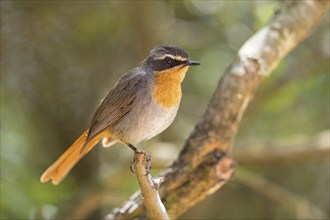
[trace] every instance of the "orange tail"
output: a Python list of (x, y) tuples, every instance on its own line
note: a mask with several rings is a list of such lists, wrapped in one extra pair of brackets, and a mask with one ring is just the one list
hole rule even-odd
[(43, 173), (40, 179), (42, 183), (46, 182), (50, 179), (54, 185), (59, 184), (62, 180), (79, 160), (87, 153), (103, 138), (109, 135), (104, 132), (101, 133), (95, 137), (86, 145), (84, 149), (80, 152), (84, 144), (85, 144), (88, 133), (88, 128), (58, 159)]

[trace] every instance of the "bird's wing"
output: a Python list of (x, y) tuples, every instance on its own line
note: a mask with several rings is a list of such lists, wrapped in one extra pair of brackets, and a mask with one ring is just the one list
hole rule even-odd
[(86, 143), (94, 137), (106, 129), (114, 125), (120, 121), (125, 115), (131, 111), (138, 92), (141, 87), (146, 87), (146, 76), (141, 74), (137, 74), (132, 71), (124, 75), (115, 85), (108, 93), (102, 101), (100, 105), (94, 115), (91, 124), (89, 131), (88, 137)]

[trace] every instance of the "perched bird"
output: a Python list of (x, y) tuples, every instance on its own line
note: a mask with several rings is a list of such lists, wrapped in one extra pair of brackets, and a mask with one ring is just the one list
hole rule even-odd
[(199, 65), (199, 62), (190, 60), (188, 54), (183, 50), (175, 46), (165, 45), (161, 45), (156, 47), (150, 51), (149, 56), (142, 62), (141, 66), (133, 69), (121, 77), (111, 90), (107, 93), (94, 115), (89, 128), (43, 173), (40, 179), (41, 183), (50, 180), (56, 185), (65, 177), (75, 164), (101, 140), (104, 147), (109, 147), (118, 141), (127, 145), (136, 152), (137, 148), (133, 145), (149, 139), (165, 130), (173, 121), (177, 113), (180, 103), (182, 94), (181, 89), (181, 84), (189, 67), (195, 65)]

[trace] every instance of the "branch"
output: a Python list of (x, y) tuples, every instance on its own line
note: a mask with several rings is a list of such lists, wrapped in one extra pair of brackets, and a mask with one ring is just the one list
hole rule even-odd
[[(150, 167), (151, 163), (151, 155), (144, 151), (140, 152), (135, 152), (133, 165), (135, 173), (137, 177), (138, 181), (142, 194), (143, 199), (143, 203), (151, 220), (162, 220), (169, 219), (169, 217), (164, 206), (161, 201), (158, 191), (160, 185), (164, 178), (153, 179), (149, 172)], [(118, 219), (118, 215), (125, 212), (125, 206), (123, 210), (117, 209), (116, 211), (117, 215), (111, 214), (106, 217), (106, 219)], [(140, 196), (141, 192), (138, 192), (137, 196)]]
[[(286, 140), (276, 140), (269, 143), (252, 142), (235, 144), (236, 151), (233, 151), (233, 156), (239, 165), (256, 165), (260, 166), (289, 163), (323, 160), (329, 160), (330, 148), (329, 138), (330, 136), (330, 131), (326, 130), (310, 138), (300, 141), (300, 144), (295, 144), (291, 143)], [(108, 192), (98, 189), (85, 193), (70, 203), (75, 204), (66, 212), (70, 214), (62, 216), (63, 219), (85, 219), (98, 208), (100, 203), (105, 200), (105, 204), (119, 205), (123, 199), (117, 196), (103, 196)], [(284, 202), (272, 197), (272, 195), (276, 194), (276, 187), (281, 187), (276, 185), (275, 189), (272, 187), (274, 184), (267, 185), (267, 180), (263, 180), (267, 186), (262, 189), (258, 187), (261, 181), (262, 177), (254, 174), (248, 175), (244, 169), (244, 173), (240, 172), (236, 175), (234, 181), (248, 186), (258, 192), (280, 203)], [(299, 204), (306, 204), (310, 210), (317, 210), (318, 208), (296, 195), (286, 193), (285, 189), (282, 189), (285, 195), (290, 197), (292, 195), (293, 198), (285, 201), (292, 201), (297, 199), (298, 203), (282, 204), (294, 210), (298, 209)], [(166, 161), (172, 160), (170, 157), (163, 158), (153, 156), (154, 161), (158, 161), (162, 159)], [(164, 147), (168, 148), (170, 143), (164, 143), (164, 146), (148, 146), (151, 148)], [(194, 184), (198, 184), (198, 178), (194, 178)], [(288, 138), (289, 141), (295, 139), (295, 136)], [(313, 211), (309, 215), (317, 215)], [(212, 178), (218, 175), (211, 174)], [(301, 217), (299, 218), (306, 218), (309, 216)], [(124, 210), (120, 211), (124, 214)], [(284, 145), (279, 143), (286, 143)], [(138, 195), (140, 196), (140, 191)]]
[(151, 159), (149, 154), (145, 152), (135, 153), (134, 160), (134, 166), (136, 170), (136, 174), (142, 194), (144, 202), (144, 204), (149, 215), (152, 220), (158, 220), (169, 219), (168, 215), (164, 206), (161, 201), (158, 191), (160, 184), (163, 180), (162, 178), (158, 179), (159, 180), (154, 180), (149, 173), (149, 168), (147, 168), (151, 162)]
[[(232, 173), (232, 160), (227, 156), (237, 132), (241, 119), (259, 84), (276, 66), (281, 59), (311, 32), (312, 28), (317, 25), (321, 18), (326, 13), (330, 1), (292, 1), (277, 10), (267, 24), (244, 44), (238, 53), (238, 57), (228, 68), (220, 81), (206, 110), (187, 140), (177, 160), (163, 173), (165, 180), (160, 188), (160, 194), (163, 202), (171, 218), (175, 218), (209, 194), (218, 189), (227, 182)], [(117, 217), (126, 215), (125, 219), (140, 218), (145, 218), (146, 214), (141, 207), (141, 198), (139, 197), (125, 203), (126, 211)], [(195, 177), (200, 177), (196, 183), (190, 184)], [(217, 180), (217, 176), (224, 176)], [(190, 197), (192, 193), (197, 196)], [(205, 174), (205, 170), (210, 171)], [(187, 198), (192, 199), (187, 202)]]

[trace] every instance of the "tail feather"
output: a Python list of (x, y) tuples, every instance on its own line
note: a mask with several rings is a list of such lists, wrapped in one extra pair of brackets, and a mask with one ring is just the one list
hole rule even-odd
[(83, 147), (85, 144), (89, 130), (87, 129), (61, 156), (43, 173), (40, 179), (42, 183), (46, 182), (50, 179), (54, 185), (59, 184), (62, 180), (79, 160), (87, 153), (102, 139), (110, 135), (105, 132), (101, 133), (88, 142), (84, 148)]

